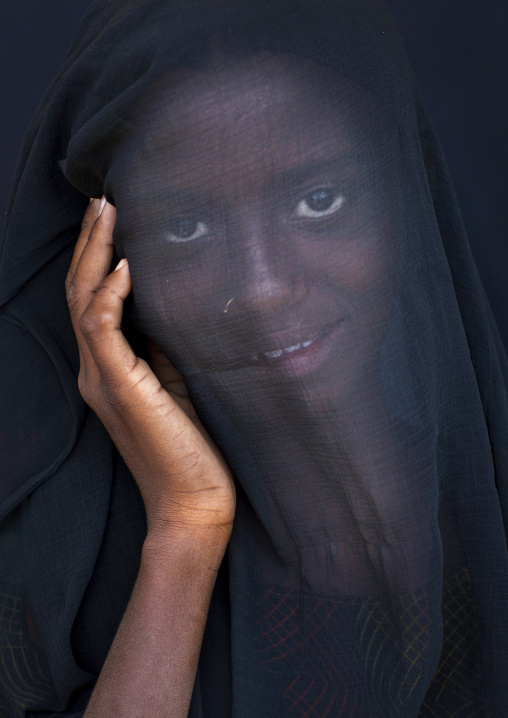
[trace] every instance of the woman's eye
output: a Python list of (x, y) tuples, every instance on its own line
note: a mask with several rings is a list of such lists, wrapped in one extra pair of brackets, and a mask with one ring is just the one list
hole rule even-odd
[(306, 195), (297, 205), (294, 214), (298, 218), (304, 218), (317, 219), (326, 217), (334, 214), (342, 207), (346, 200), (345, 196), (335, 189), (319, 188)]
[(198, 220), (191, 216), (183, 216), (169, 222), (166, 234), (166, 239), (171, 242), (179, 243), (184, 242), (189, 242), (203, 237), (207, 235), (209, 230), (207, 226), (204, 222)]

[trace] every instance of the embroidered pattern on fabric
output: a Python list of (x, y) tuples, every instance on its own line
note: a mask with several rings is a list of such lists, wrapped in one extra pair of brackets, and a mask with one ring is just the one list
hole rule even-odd
[[(433, 631), (432, 614), (428, 596), (423, 592), (413, 592), (400, 598), (396, 605), (387, 605), (376, 599), (319, 600), (310, 610), (302, 611), (298, 598), (292, 593), (283, 594), (272, 586), (257, 605), (256, 644), (260, 663), (276, 680), (287, 671), (287, 664), (291, 665), (291, 680), (287, 682), (284, 691), (291, 715), (300, 718), (377, 718), (376, 705), (367, 705), (365, 693), (381, 696), (390, 703), (390, 716), (407, 715), (409, 710), (417, 710), (421, 700), (422, 682), (429, 681), (429, 671), (432, 660), (431, 644)], [(418, 714), (420, 718), (489, 718), (490, 714), (477, 684), (474, 661), (475, 641), (472, 598), (467, 571), (463, 570), (445, 584), (443, 595), (443, 645), (439, 666)], [(397, 640), (393, 638), (393, 626), (398, 625)], [(280, 675), (278, 666), (283, 664), (286, 668)], [(361, 686), (358, 676), (364, 676)], [(301, 620), (306, 624), (300, 631)]]
[(457, 574), (447, 583), (443, 598), (443, 647), (439, 666), (429, 689), (418, 718), (489, 718), (491, 714), (484, 701), (479, 702), (481, 690), (475, 669), (475, 656), (477, 648), (476, 633), (477, 629), (474, 619), (474, 609), (468, 572), (464, 570)]
[(52, 684), (44, 670), (41, 661), (41, 651), (30, 629), (31, 618), (25, 604), (20, 597), (0, 592), (0, 718), (14, 718), (13, 707), (20, 710), (14, 715), (25, 716), (28, 707), (37, 705), (41, 698), (46, 697), (52, 689)]

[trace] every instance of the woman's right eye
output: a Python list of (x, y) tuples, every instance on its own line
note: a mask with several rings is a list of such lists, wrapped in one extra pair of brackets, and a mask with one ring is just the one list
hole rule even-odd
[(178, 243), (189, 242), (206, 236), (209, 231), (207, 225), (203, 222), (190, 215), (185, 215), (172, 220), (168, 223), (165, 237), (169, 242)]

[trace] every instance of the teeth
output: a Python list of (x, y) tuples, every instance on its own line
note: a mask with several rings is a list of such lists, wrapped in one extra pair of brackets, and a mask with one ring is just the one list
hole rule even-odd
[(312, 339), (293, 345), (280, 349), (272, 351), (264, 352), (264, 354), (268, 359), (277, 358), (281, 357), (284, 353), (290, 353), (298, 350), (302, 348), (305, 348), (312, 344), (317, 337), (312, 338)]
[(279, 350), (272, 351), (266, 352), (263, 354), (269, 358), (276, 358), (280, 357), (283, 353), (285, 349), (281, 349)]

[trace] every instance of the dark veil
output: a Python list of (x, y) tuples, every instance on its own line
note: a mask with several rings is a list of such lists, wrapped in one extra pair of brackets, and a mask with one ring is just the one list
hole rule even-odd
[(10, 205), (0, 271), (2, 354), (5, 403), (2, 417), (0, 643), (0, 716), (81, 716), (131, 593), (145, 531), (144, 509), (133, 480), (97, 418), (81, 403), (76, 384), (78, 358), (62, 287), (87, 197), (104, 195), (117, 206), (116, 249), (128, 258), (134, 286), (125, 329), (141, 351), (143, 334), (158, 342), (186, 379), (195, 407), (235, 473), (239, 497), (235, 526), (211, 604), (189, 716), (357, 717), (501, 716), (508, 702), (508, 560), (506, 543), (508, 396), (506, 359), (473, 264), (444, 161), (388, 13), (378, 0), (295, 2), (116, 0), (94, 3), (83, 20), (64, 67), (47, 94), (28, 133)]

